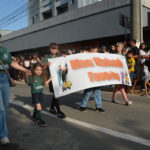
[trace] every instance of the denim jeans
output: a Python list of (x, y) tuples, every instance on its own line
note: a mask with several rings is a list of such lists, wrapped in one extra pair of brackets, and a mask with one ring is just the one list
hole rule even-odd
[(0, 74), (0, 139), (1, 139), (8, 136), (8, 132), (6, 120), (6, 116), (8, 104), (9, 96), (9, 86), (8, 75), (6, 74)]
[(95, 104), (96, 108), (102, 108), (102, 107), (101, 92), (99, 87), (94, 87), (96, 88), (92, 88), (84, 90), (84, 91), (81, 103), (80, 102), (80, 107), (86, 107), (87, 104), (92, 94), (93, 93), (96, 105)]

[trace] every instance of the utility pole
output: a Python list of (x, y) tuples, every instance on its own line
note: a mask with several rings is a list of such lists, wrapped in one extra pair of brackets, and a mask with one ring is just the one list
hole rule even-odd
[(142, 10), (142, 3), (141, 1), (143, 0), (131, 0), (131, 37), (137, 41), (137, 45), (138, 44), (144, 40), (142, 39), (143, 37), (142, 20), (141, 22)]

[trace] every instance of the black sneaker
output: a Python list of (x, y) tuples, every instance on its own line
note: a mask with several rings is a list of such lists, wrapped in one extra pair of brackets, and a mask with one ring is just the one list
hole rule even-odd
[(118, 104), (119, 103), (115, 100), (112, 100), (112, 103)]
[(86, 112), (86, 107), (80, 107), (80, 111), (85, 112)]
[(33, 115), (32, 118), (33, 121), (36, 122), (37, 122), (37, 119), (35, 115)]
[(99, 112), (104, 112), (106, 111), (102, 108), (96, 108), (96, 111)]
[(64, 119), (66, 116), (63, 112), (58, 112), (57, 115), (58, 118)]
[(53, 108), (52, 108), (48, 111), (51, 113), (55, 115), (57, 114), (57, 111)]
[(47, 123), (40, 119), (41, 120), (37, 120), (38, 125), (41, 127), (47, 127)]
[(8, 144), (0, 145), (0, 150), (20, 150), (20, 146), (18, 144), (10, 143), (6, 143)]

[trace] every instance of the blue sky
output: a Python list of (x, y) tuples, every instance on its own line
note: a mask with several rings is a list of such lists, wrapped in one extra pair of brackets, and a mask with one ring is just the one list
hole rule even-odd
[(27, 0), (0, 0), (0, 30), (18, 30), (23, 28), (27, 26)]

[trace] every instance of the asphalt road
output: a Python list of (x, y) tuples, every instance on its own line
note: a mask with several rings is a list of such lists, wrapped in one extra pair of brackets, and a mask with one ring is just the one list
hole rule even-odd
[[(132, 136), (136, 141), (136, 138), (140, 138), (146, 140), (146, 143), (149, 143), (150, 139), (150, 98), (147, 98), (136, 95), (129, 95), (129, 97), (134, 103), (133, 105), (128, 107), (123, 105), (123, 101), (121, 95), (118, 95), (117, 99), (119, 102), (119, 104), (115, 104), (111, 103), (111, 97), (112, 93), (104, 91), (102, 92), (103, 106), (107, 111), (104, 113), (97, 113), (95, 110), (95, 104), (93, 98), (89, 101), (88, 108), (87, 112), (80, 112), (78, 108), (81, 98), (81, 92), (69, 95), (61, 98), (60, 101), (62, 110), (64, 111), (68, 118), (76, 120), (71, 123), (66, 120), (61, 120), (57, 118), (46, 115), (44, 115), (44, 120), (48, 123), (48, 127), (44, 128), (38, 127), (31, 119), (31, 110), (19, 106), (27, 104), (28, 106), (32, 106), (31, 103), (30, 88), (25, 85), (19, 85), (16, 87), (11, 89), (11, 99), (14, 104), (11, 104), (9, 109), (8, 122), (11, 140), (27, 150), (71, 150), (113, 150), (150, 150), (150, 146), (146, 146), (146, 145), (142, 140), (134, 142), (125, 135)], [(44, 109), (47, 111), (49, 108), (51, 97), (48, 91), (48, 88), (45, 88), (44, 93)], [(100, 128), (110, 129), (109, 133), (98, 131), (99, 127)], [(110, 133), (113, 132), (123, 134), (117, 137)], [(87, 128), (85, 122), (92, 126)], [(75, 121), (83, 121), (78, 123), (78, 126)]]

